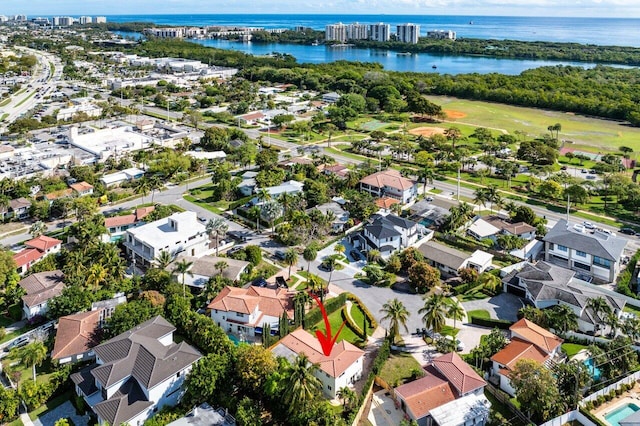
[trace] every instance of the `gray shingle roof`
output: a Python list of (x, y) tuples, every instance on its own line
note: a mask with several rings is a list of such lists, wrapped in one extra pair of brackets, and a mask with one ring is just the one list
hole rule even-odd
[(104, 363), (92, 370), (92, 374), (104, 387), (108, 387), (129, 376), (133, 377), (143, 386), (149, 389), (198, 360), (202, 356), (196, 349), (183, 342), (179, 344), (174, 343), (164, 346), (158, 339), (174, 331), (175, 327), (161, 317), (158, 316), (141, 324), (135, 328), (119, 335), (108, 341), (94, 348), (95, 353)]
[(617, 262), (620, 258), (627, 243), (627, 240), (623, 238), (598, 232), (590, 233), (584, 233), (579, 231), (574, 228), (574, 224), (568, 223), (565, 219), (561, 219), (546, 235), (543, 241), (558, 244), (612, 261)]
[(423, 256), (427, 259), (455, 270), (459, 269), (471, 255), (468, 254), (461, 251), (433, 241), (427, 241), (421, 245), (418, 249)]
[(130, 377), (112, 397), (95, 405), (93, 408), (100, 417), (112, 425), (120, 425), (125, 423), (140, 413), (153, 405), (148, 399), (136, 380)]

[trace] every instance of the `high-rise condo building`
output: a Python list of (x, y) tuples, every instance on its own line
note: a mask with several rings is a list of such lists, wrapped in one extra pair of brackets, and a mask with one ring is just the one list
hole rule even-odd
[(391, 32), (390, 29), (390, 24), (379, 23), (377, 24), (373, 24), (369, 25), (369, 39), (375, 41), (384, 42), (389, 41)]
[(368, 37), (368, 27), (364, 24), (359, 24), (358, 22), (347, 25), (347, 40), (366, 40)]
[(107, 22), (107, 18), (104, 16), (96, 16), (95, 19), (95, 23), (105, 23)]
[(325, 27), (325, 41), (338, 41), (344, 43), (347, 39), (347, 26), (341, 23), (331, 24)]
[(397, 27), (397, 37), (398, 41), (406, 43), (417, 44), (420, 34), (420, 25), (408, 23), (407, 24), (399, 25)]

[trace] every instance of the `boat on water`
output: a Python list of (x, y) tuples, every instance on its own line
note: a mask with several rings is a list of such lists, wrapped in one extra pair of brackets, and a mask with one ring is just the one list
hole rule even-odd
[(437, 69), (437, 65), (433, 64), (435, 65), (432, 65), (432, 69)]
[(316, 41), (315, 41), (310, 44), (313, 46), (317, 46), (320, 44)]
[(413, 54), (410, 52), (399, 52), (395, 55), (400, 56), (409, 56)]
[(469, 25), (473, 25), (475, 23), (473, 21), (469, 21)]

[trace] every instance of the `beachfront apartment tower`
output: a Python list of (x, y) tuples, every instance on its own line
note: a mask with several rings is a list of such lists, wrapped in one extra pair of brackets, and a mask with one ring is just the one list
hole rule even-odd
[(351, 24), (347, 25), (347, 40), (364, 40), (368, 39), (368, 26), (364, 24), (356, 23)]
[(96, 16), (95, 19), (95, 23), (105, 23), (107, 22), (107, 18), (104, 16)]
[(373, 24), (369, 25), (369, 39), (375, 41), (381, 42), (385, 42), (389, 41), (391, 32), (390, 29), (390, 24), (379, 23), (377, 24)]
[(347, 42), (347, 26), (341, 23), (331, 24), (325, 27), (325, 41), (338, 41), (342, 43)]
[(420, 25), (408, 23), (407, 24), (397, 25), (397, 37), (398, 41), (406, 43), (417, 44), (419, 39), (420, 33)]

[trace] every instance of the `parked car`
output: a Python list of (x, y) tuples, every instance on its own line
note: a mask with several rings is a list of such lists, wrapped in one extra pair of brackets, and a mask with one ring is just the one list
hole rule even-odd
[(286, 255), (285, 252), (281, 251), (282, 250), (279, 250), (275, 251), (274, 255), (277, 259), (281, 260), (285, 260)]
[(268, 283), (264, 277), (258, 277), (260, 278), (256, 278), (252, 283), (252, 286), (262, 287), (266, 287)]
[(207, 219), (199, 216), (198, 218), (198, 222), (199, 221), (203, 223), (207, 221)]
[(238, 252), (239, 251), (243, 250), (243, 247), (239, 246), (235, 246), (233, 247), (227, 251), (226, 255), (231, 255)]
[(458, 339), (454, 339), (454, 337), (449, 335), (448, 334), (445, 338), (450, 341), (455, 342), (456, 347), (456, 351), (460, 351), (464, 350), (465, 346), (463, 342), (462, 342)]
[(563, 166), (562, 165), (561, 170), (563, 170), (563, 171), (568, 169), (568, 167), (567, 166)]
[(8, 352), (13, 349), (25, 346), (29, 343), (30, 339), (28, 336), (21, 336), (15, 340), (5, 348), (5, 351)]
[(636, 235), (636, 231), (631, 228), (625, 227), (624, 227), (620, 229), (620, 233), (628, 235)]
[(428, 202), (432, 202), (434, 199), (433, 197), (429, 196), (424, 199)]
[(586, 179), (593, 180), (597, 179), (596, 178), (596, 176), (594, 175), (590, 175), (586, 176)]
[(357, 261), (365, 259), (361, 252), (357, 251), (359, 250), (354, 249), (349, 252), (349, 254), (352, 258), (353, 259)]
[(586, 229), (593, 230), (595, 229), (595, 227), (591, 222), (585, 221), (584, 220), (583, 225)]
[(277, 276), (276, 279), (276, 283), (278, 287), (284, 288), (288, 288), (288, 286), (286, 280), (281, 276)]
[(589, 169), (589, 174), (597, 174), (597, 171), (593, 169), (591, 169), (590, 171)]

